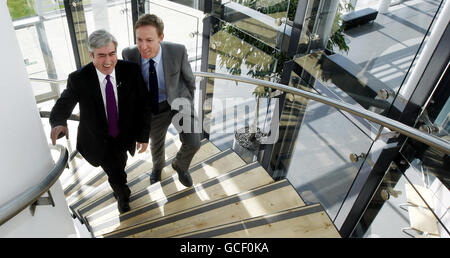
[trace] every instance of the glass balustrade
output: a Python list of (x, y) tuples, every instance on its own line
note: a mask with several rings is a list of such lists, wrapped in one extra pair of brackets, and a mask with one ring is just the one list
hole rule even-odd
[[(304, 67), (304, 59), (319, 59), (313, 62), (321, 64), (315, 70), (323, 70), (323, 74), (333, 81), (334, 87), (328, 87), (338, 95), (344, 95), (343, 100), (352, 103), (356, 102), (365, 108), (380, 114), (396, 117), (398, 113), (402, 111), (405, 105), (405, 100), (411, 96), (413, 89), (407, 83), (411, 71), (414, 67), (415, 61), (420, 55), (425, 42), (445, 1), (368, 1), (364, 0), (352, 1), (329, 1), (309, 0), (307, 8), (296, 55), (301, 57), (298, 63), (306, 70), (310, 72), (311, 67)], [(344, 21), (345, 15), (357, 13), (367, 8), (371, 8), (376, 17), (351, 27)], [(380, 11), (381, 2), (391, 2), (384, 11)], [(351, 3), (356, 4), (357, 9), (346, 4)], [(334, 70), (334, 74), (326, 73)]]
[[(200, 37), (202, 35), (203, 25), (203, 19), (204, 15), (202, 11), (194, 9), (185, 5), (183, 5), (191, 2), (181, 1), (178, 4), (177, 1), (151, 0), (152, 1), (146, 0), (144, 4), (147, 13), (155, 14), (163, 20), (164, 24), (164, 41), (172, 42), (182, 44), (186, 47), (188, 55), (193, 71), (200, 71), (200, 65), (202, 49), (202, 41)], [(195, 5), (194, 2), (188, 5)]]
[[(276, 144), (271, 162), (275, 178), (288, 178), (303, 199), (309, 203), (321, 203), (331, 218), (335, 218), (365, 158), (356, 158), (368, 152), (373, 140), (351, 120), (354, 119), (346, 113), (332, 107), (294, 95), (288, 93), (281, 113), (280, 130), (280, 136)], [(293, 72), (288, 86), (290, 86), (315, 93), (319, 93), (301, 78)], [(356, 159), (351, 160), (352, 154)]]
[(369, 205), (365, 214), (359, 223), (352, 237), (393, 237), (397, 238), (412, 237), (449, 237), (449, 221), (448, 206), (450, 194), (448, 186), (448, 178), (438, 177), (435, 169), (430, 169), (426, 160), (422, 160), (418, 158), (408, 158), (403, 155), (398, 165), (391, 165), (391, 169), (385, 175), (377, 191), (374, 195)]
[(288, 0), (266, 0), (258, 1), (236, 0), (222, 0), (223, 9), (221, 15), (221, 19), (232, 24), (241, 30), (264, 42), (270, 46), (279, 50), (283, 47), (283, 41), (286, 41), (285, 35), (285, 31), (289, 28), (286, 24), (290, 1)]

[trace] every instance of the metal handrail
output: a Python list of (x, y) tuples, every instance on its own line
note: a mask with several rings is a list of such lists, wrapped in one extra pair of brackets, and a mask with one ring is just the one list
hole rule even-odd
[(29, 80), (35, 82), (40, 82), (53, 83), (57, 83), (61, 84), (62, 83), (66, 83), (67, 81), (66, 79), (60, 80), (52, 79), (38, 78), (34, 78), (30, 77)]
[[(450, 143), (411, 127), (397, 121), (356, 106), (351, 104), (329, 98), (324, 96), (288, 86), (282, 84), (251, 78), (244, 77), (225, 74), (204, 72), (193, 72), (194, 76), (209, 78), (221, 79), (258, 85), (285, 92), (295, 94), (339, 109), (376, 123), (382, 126), (416, 140), (443, 152), (446, 154), (450, 154)], [(40, 81), (51, 82), (55, 82), (54, 80), (48, 79), (39, 79)], [(65, 82), (65, 80), (56, 80), (56, 82), (60, 83)]]
[(35, 202), (41, 196), (50, 189), (53, 185), (58, 179), (64, 170), (66, 166), (68, 158), (68, 151), (64, 146), (60, 145), (50, 145), (49, 144), (50, 148), (58, 150), (60, 154), (59, 158), (55, 165), (45, 178), (40, 182), (32, 187), (23, 192), (18, 196), (9, 201), (1, 206), (0, 207), (0, 226), (15, 216), (23, 210)]
[(256, 79), (217, 73), (199, 72), (194, 72), (195, 76), (236, 81), (245, 83), (254, 84), (297, 95), (337, 108), (376, 123), (397, 132), (433, 147), (447, 154), (450, 154), (450, 143), (436, 137), (427, 134), (397, 121), (356, 106), (354, 105), (328, 98), (321, 95), (277, 83)]

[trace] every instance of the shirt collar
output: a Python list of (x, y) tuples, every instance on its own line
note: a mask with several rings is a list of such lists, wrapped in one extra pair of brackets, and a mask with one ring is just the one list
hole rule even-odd
[[(100, 82), (103, 82), (105, 79), (107, 75), (106, 75), (101, 72), (96, 68), (96, 71)], [(115, 81), (115, 67), (110, 75), (111, 80), (112, 82)]]

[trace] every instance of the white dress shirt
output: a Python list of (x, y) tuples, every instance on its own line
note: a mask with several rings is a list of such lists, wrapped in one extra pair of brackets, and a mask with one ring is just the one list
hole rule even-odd
[[(106, 117), (108, 114), (107, 115), (106, 101), (106, 94), (105, 89), (106, 91), (106, 85), (107, 81), (106, 79), (106, 75), (102, 73), (97, 69), (96, 70), (98, 76), (100, 87), (104, 105)], [(117, 109), (118, 111), (118, 104), (117, 85), (115, 73), (115, 68), (110, 75), (110, 80), (113, 86), (113, 89), (115, 97)]]

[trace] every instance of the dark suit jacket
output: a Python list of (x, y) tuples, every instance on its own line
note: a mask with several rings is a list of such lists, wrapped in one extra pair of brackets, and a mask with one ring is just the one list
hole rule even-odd
[[(172, 109), (184, 112), (177, 106), (173, 106), (172, 103), (177, 98), (183, 98), (189, 101), (192, 110), (188, 112), (193, 112), (193, 101), (195, 89), (195, 79), (190, 65), (188, 61), (188, 57), (186, 49), (184, 45), (163, 41), (161, 43), (165, 84), (168, 104), (169, 103)], [(123, 59), (137, 63), (141, 66), (141, 56), (137, 47), (136, 46), (125, 48), (122, 52)]]
[[(70, 74), (67, 81), (67, 86), (52, 109), (50, 116), (50, 123), (52, 127), (60, 125), (67, 126), (67, 120), (76, 104), (79, 103), (80, 115), (80, 120), (78, 128), (77, 143), (77, 149), (84, 158), (93, 166), (99, 166), (102, 159), (104, 158), (108, 136), (108, 128), (107, 119), (98, 78), (94, 65), (91, 63), (78, 70)], [(147, 143), (149, 139), (150, 121), (151, 114), (150, 109), (148, 92), (145, 85), (140, 69), (136, 64), (119, 59), (115, 68), (118, 99), (119, 133), (117, 140), (119, 149), (124, 151), (128, 150), (132, 156), (134, 154), (137, 142)]]

